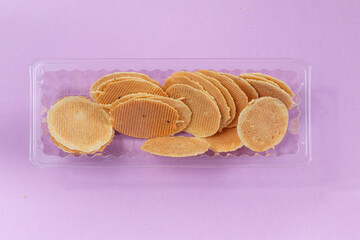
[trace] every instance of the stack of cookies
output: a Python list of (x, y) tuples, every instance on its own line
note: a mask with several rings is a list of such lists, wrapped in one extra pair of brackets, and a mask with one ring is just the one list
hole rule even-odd
[[(226, 152), (233, 151), (244, 146), (254, 151), (261, 152), (269, 149), (280, 143), (286, 133), (288, 122), (288, 111), (293, 105), (293, 92), (286, 83), (271, 76), (259, 73), (246, 73), (239, 76), (207, 70), (191, 72), (180, 71), (174, 73), (166, 79), (163, 86), (157, 81), (144, 74), (133, 72), (117, 72), (100, 78), (90, 87), (90, 95), (94, 101), (88, 98), (72, 96), (61, 99), (52, 106), (47, 115), (49, 132), (55, 144), (64, 151), (79, 154), (93, 153), (104, 149), (111, 141), (115, 131), (136, 138), (143, 138), (148, 139), (141, 148), (146, 151), (156, 155), (175, 157), (182, 157), (199, 155), (210, 149), (215, 152)], [(187, 132), (194, 137), (177, 136), (181, 132)]]

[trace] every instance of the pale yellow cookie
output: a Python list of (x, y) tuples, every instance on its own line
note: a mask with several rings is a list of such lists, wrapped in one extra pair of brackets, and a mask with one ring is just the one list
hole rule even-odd
[(114, 129), (120, 133), (137, 138), (151, 138), (174, 134), (177, 129), (177, 122), (179, 119), (179, 115), (176, 109), (168, 104), (160, 101), (149, 99), (138, 99), (134, 98), (127, 101), (118, 103), (114, 108), (110, 109), (110, 118)]
[(177, 99), (184, 97), (183, 101), (190, 109), (192, 113), (191, 120), (185, 131), (195, 136), (200, 137), (206, 137), (214, 135), (218, 131), (221, 117), (219, 109), (215, 101), (208, 95), (203, 92), (188, 85), (182, 84), (174, 84), (169, 87), (165, 92), (171, 97)]
[(210, 149), (215, 152), (226, 152), (233, 151), (243, 146), (243, 144), (240, 140), (236, 127), (232, 127), (234, 128), (227, 128), (223, 129), (223, 131), (216, 134), (210, 137), (204, 138), (210, 145)]
[(52, 139), (54, 140), (54, 143), (64, 151), (79, 154), (96, 153), (94, 152), (102, 151), (112, 140), (114, 133), (107, 113), (97, 104), (88, 98), (80, 96), (69, 96), (58, 100), (49, 110), (47, 113), (47, 119), (48, 129)]
[(143, 150), (159, 156), (178, 157), (183, 157), (196, 156), (204, 153), (209, 149), (210, 145), (204, 140), (200, 138), (192, 137), (184, 137), (181, 136), (177, 137), (164, 137), (147, 140), (141, 148)]
[(288, 122), (288, 111), (284, 103), (277, 98), (269, 97), (261, 97), (250, 102), (248, 106), (241, 112), (237, 128), (240, 140), (245, 146), (254, 151), (259, 152), (265, 151), (279, 144), (285, 135), (287, 130)]

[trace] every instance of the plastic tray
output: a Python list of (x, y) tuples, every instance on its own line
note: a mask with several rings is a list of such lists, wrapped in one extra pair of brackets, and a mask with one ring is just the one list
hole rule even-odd
[[(43, 59), (33, 63), (30, 68), (31, 93), (30, 160), (36, 167), (267, 167), (296, 166), (303, 165), (311, 161), (310, 88), (310, 66), (301, 60), (287, 59)], [(115, 136), (113, 142), (101, 153), (84, 156), (74, 156), (59, 149), (52, 143), (47, 129), (46, 116), (47, 111), (56, 100), (65, 96), (76, 95), (89, 96), (89, 89), (92, 83), (102, 76), (117, 71), (134, 71), (144, 73), (163, 84), (164, 80), (173, 72), (181, 70), (193, 71), (199, 69), (209, 69), (236, 74), (247, 72), (260, 72), (272, 75), (286, 82), (293, 89), (295, 105), (289, 112), (289, 125), (287, 133), (282, 142), (273, 149), (259, 153), (255, 153), (244, 147), (230, 153), (215, 154), (211, 150), (200, 156), (183, 158), (172, 158), (155, 156), (141, 150), (140, 147), (144, 141), (119, 134)]]

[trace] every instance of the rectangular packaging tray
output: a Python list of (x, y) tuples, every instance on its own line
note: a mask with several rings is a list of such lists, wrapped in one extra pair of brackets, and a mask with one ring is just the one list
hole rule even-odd
[[(301, 60), (289, 59), (42, 59), (34, 62), (30, 67), (31, 94), (30, 129), (30, 162), (37, 167), (275, 167), (303, 165), (311, 161), (310, 84), (310, 66)], [(165, 79), (174, 72), (182, 70), (193, 71), (199, 69), (208, 69), (236, 74), (247, 72), (260, 72), (274, 76), (286, 82), (293, 89), (295, 106), (289, 111), (289, 124), (287, 132), (282, 142), (273, 149), (260, 153), (255, 153), (244, 147), (233, 152), (216, 154), (211, 151), (197, 157), (173, 158), (155, 156), (141, 150), (140, 147), (145, 140), (132, 138), (121, 134), (116, 134), (112, 143), (105, 148), (104, 152), (85, 156), (78, 156), (65, 153), (54, 145), (48, 132), (46, 120), (46, 113), (56, 100), (65, 96), (80, 95), (89, 97), (89, 89), (92, 83), (104, 75), (119, 71), (132, 71), (144, 73), (163, 84)]]

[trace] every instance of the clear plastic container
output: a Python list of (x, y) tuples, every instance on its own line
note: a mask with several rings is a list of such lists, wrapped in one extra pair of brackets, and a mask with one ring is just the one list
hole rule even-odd
[[(39, 167), (267, 167), (296, 166), (303, 165), (311, 161), (310, 88), (310, 66), (301, 60), (287, 59), (43, 59), (33, 63), (30, 68), (31, 93), (30, 142), (30, 160), (33, 165)], [(295, 106), (289, 111), (289, 126), (283, 141), (274, 148), (264, 152), (256, 153), (244, 147), (233, 152), (217, 154), (211, 151), (197, 157), (175, 158), (154, 156), (139, 149), (145, 139), (137, 139), (120, 134), (116, 134), (113, 141), (103, 152), (85, 156), (77, 156), (64, 152), (55, 146), (51, 140), (47, 127), (46, 118), (47, 110), (54, 104), (56, 100), (65, 96), (76, 95), (89, 96), (89, 89), (92, 83), (102, 76), (117, 71), (134, 71), (144, 73), (163, 84), (165, 79), (174, 72), (180, 70), (193, 71), (199, 69), (209, 69), (236, 74), (247, 72), (262, 72), (276, 77), (286, 82), (293, 89)]]

